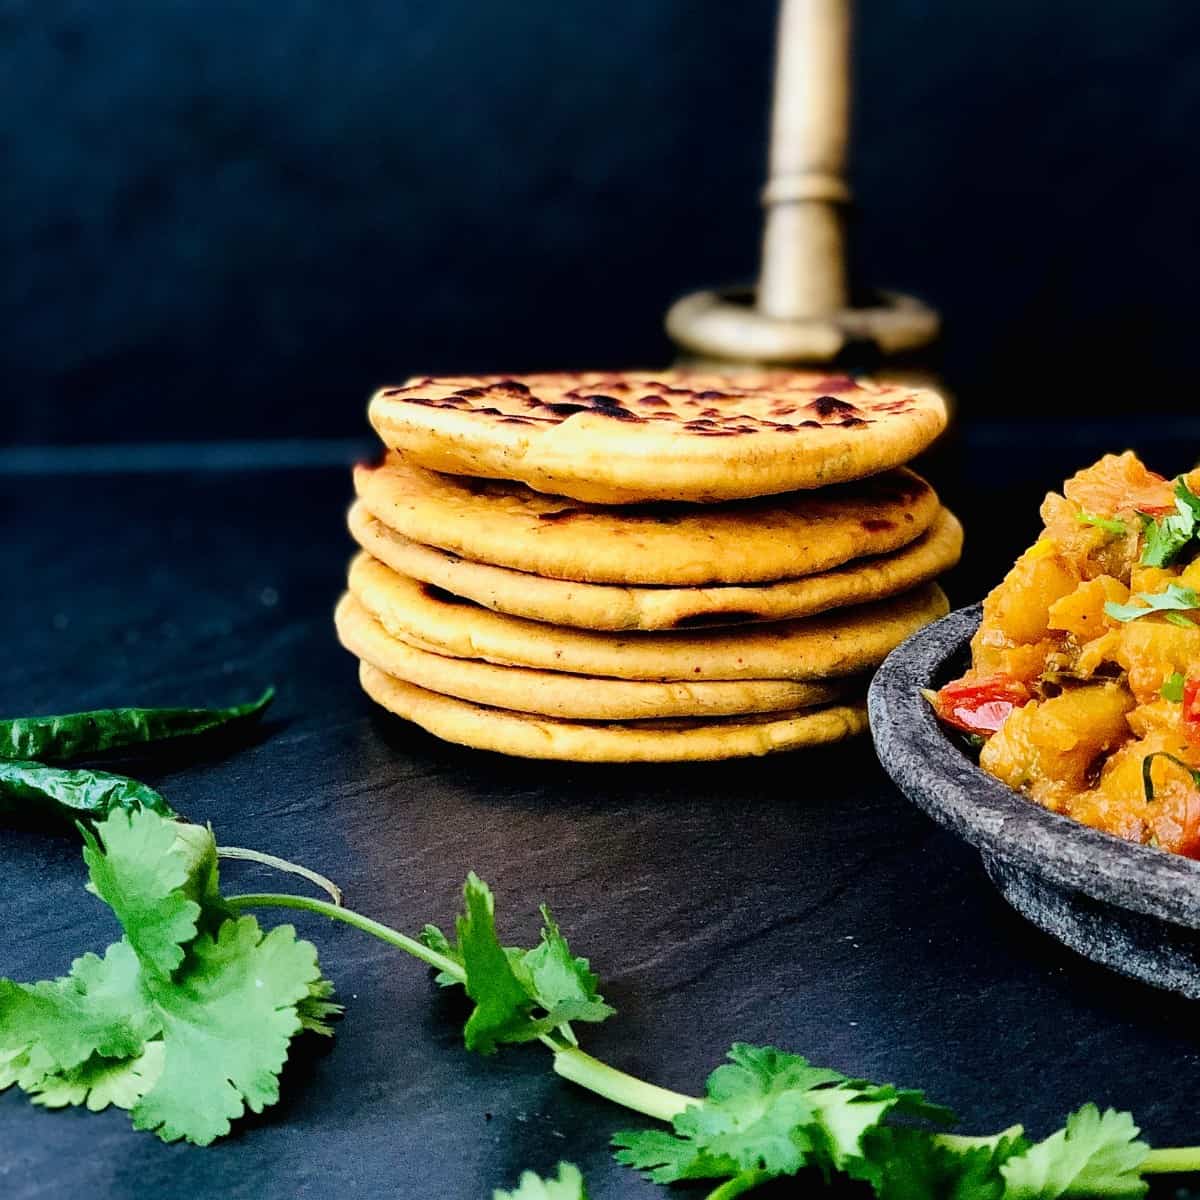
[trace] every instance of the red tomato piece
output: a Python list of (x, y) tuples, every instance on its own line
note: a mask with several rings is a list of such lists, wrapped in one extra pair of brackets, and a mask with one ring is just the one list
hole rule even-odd
[(1028, 687), (1020, 681), (1006, 675), (995, 675), (979, 681), (960, 680), (947, 685), (937, 693), (935, 709), (941, 721), (965, 732), (989, 735), (999, 730), (1013, 710), (1026, 704), (1032, 698)]
[(1200, 676), (1194, 675), (1189, 675), (1184, 687), (1182, 706), (1182, 721), (1184, 735), (1191, 744), (1200, 746)]

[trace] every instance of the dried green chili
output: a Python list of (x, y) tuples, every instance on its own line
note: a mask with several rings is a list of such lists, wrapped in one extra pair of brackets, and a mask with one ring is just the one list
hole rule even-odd
[(68, 818), (102, 820), (117, 809), (147, 808), (168, 818), (176, 814), (159, 793), (145, 784), (127, 777), (87, 768), (71, 769), (29, 761), (0, 759), (0, 808), (24, 812), (51, 812)]
[(230, 725), (254, 720), (262, 714), (274, 696), (274, 688), (269, 688), (256, 701), (223, 708), (123, 708), (101, 709), (55, 716), (21, 717), (0, 721), (0, 759), (34, 760), (56, 762), (119, 748), (206, 733)]

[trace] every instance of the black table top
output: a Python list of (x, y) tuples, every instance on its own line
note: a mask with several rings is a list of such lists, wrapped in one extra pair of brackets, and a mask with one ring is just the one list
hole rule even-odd
[[(341, 517), (350, 493), (347, 471), (262, 465), (261, 469), (90, 474), (70, 471), (0, 475), (3, 552), (0, 712), (38, 712), (120, 703), (225, 703), (277, 682), (280, 695), (262, 731), (233, 752), (153, 756), (139, 771), (191, 819), (212, 821), (220, 841), (269, 850), (334, 876), (352, 907), (414, 933), (427, 919), (450, 924), (469, 868), (493, 884), (502, 934), (518, 942), (536, 937), (538, 901), (548, 901), (578, 953), (589, 955), (619, 1016), (583, 1033), (586, 1048), (619, 1066), (681, 1091), (696, 1091), (733, 1040), (774, 1043), (855, 1074), (920, 1087), (961, 1112), (965, 1131), (991, 1132), (1018, 1121), (1040, 1136), (1085, 1099), (1132, 1110), (1155, 1145), (1200, 1139), (1191, 1093), (1200, 1072), (1194, 1006), (1093, 967), (1028, 926), (998, 899), (973, 853), (909, 806), (877, 767), (868, 743), (720, 766), (603, 768), (517, 762), (448, 746), (374, 709), (359, 692), (353, 663), (335, 643), (329, 618), (350, 548)], [(583, 1168), (595, 1199), (665, 1195), (610, 1160), (607, 1137), (638, 1120), (554, 1077), (541, 1046), (511, 1047), (486, 1060), (461, 1048), (462, 1002), (436, 989), (422, 965), (355, 931), (300, 914), (295, 924), (314, 942), (348, 1009), (333, 1043), (301, 1039), (286, 1070), (282, 1102), (209, 1149), (164, 1144), (132, 1129), (125, 1113), (42, 1112), (14, 1090), (0, 1096), (0, 1189), (12, 1200), (78, 1195), (110, 1198), (479, 1197), (565, 1158)], [(1039, 495), (1101, 447), (1120, 448), (1121, 432), (993, 429), (973, 434), (934, 470), (968, 528), (968, 559), (949, 585), (956, 604), (975, 599), (1034, 532)], [(0, 971), (19, 980), (53, 976), (115, 935), (107, 910), (85, 893), (77, 841), (61, 832), (3, 829)], [(1189, 466), (1197, 443), (1155, 436), (1148, 424), (1143, 442), (1165, 472)], [(228, 890), (289, 890), (256, 866), (225, 864)]]

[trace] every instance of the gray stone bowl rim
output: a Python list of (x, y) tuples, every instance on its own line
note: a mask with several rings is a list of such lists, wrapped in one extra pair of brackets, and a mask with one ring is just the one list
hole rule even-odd
[(868, 699), (870, 726), (880, 762), (902, 792), (925, 811), (989, 857), (1100, 901), (1192, 928), (1200, 928), (1200, 862), (1124, 840), (1076, 822), (1038, 806), (983, 771), (942, 727), (920, 690), (944, 683), (967, 666), (966, 647), (980, 622), (981, 604), (955, 611), (926, 627), (888, 655), (871, 684)]

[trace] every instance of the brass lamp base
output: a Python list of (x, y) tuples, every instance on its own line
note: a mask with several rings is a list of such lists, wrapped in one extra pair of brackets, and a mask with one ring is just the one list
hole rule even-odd
[(692, 293), (673, 303), (666, 316), (666, 329), (676, 344), (704, 358), (767, 364), (831, 363), (849, 348), (867, 343), (884, 358), (907, 354), (927, 347), (937, 339), (941, 324), (937, 313), (913, 297), (891, 292), (877, 292), (874, 304), (858, 308), (848, 308), (814, 317), (785, 319), (768, 316), (755, 306), (754, 289), (744, 288), (720, 292), (709, 290)]
[(843, 208), (850, 198), (844, 177), (849, 121), (851, 0), (781, 0), (767, 186), (762, 197), (766, 212), (758, 288), (695, 292), (677, 301), (666, 314), (666, 331), (683, 350), (705, 359), (765, 364), (833, 364), (852, 359), (905, 359), (936, 341), (940, 325), (937, 313), (913, 297), (884, 291), (860, 299), (852, 294), (847, 278)]

